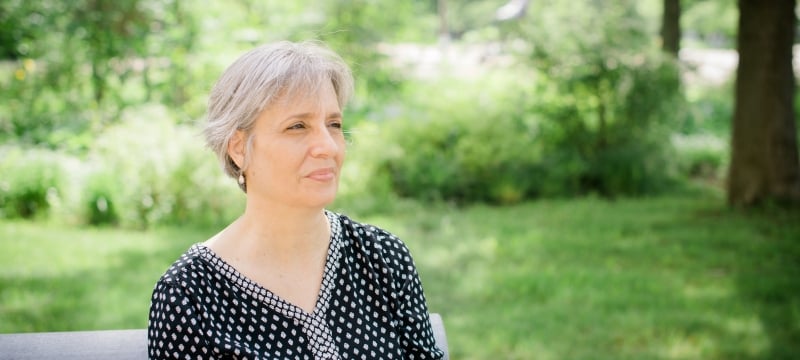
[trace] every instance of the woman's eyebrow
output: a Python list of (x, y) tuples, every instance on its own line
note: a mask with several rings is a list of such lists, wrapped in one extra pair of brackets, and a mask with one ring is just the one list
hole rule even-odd
[(304, 112), (306, 113), (299, 113), (290, 115), (285, 118), (285, 120), (296, 119), (302, 120), (305, 119), (309, 118), (313, 116), (313, 114), (309, 112)]
[[(295, 119), (300, 120), (304, 120), (312, 117), (316, 114), (315, 113), (307, 112), (303, 113), (299, 113), (290, 115), (286, 117), (284, 121), (293, 120)], [(333, 112), (329, 113), (326, 117), (326, 119), (333, 119), (342, 118), (342, 113), (337, 111), (338, 112)]]

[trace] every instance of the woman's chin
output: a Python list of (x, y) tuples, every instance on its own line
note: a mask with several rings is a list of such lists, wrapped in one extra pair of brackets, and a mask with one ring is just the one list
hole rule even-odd
[(305, 198), (303, 202), (307, 204), (308, 207), (319, 207), (323, 208), (333, 203), (336, 198), (336, 191), (319, 191), (314, 194), (308, 193), (309, 196)]

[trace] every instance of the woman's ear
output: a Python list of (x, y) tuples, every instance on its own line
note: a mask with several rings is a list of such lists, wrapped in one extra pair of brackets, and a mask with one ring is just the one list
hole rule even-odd
[(228, 143), (227, 154), (240, 169), (242, 168), (244, 164), (245, 154), (246, 136), (243, 131), (237, 130)]

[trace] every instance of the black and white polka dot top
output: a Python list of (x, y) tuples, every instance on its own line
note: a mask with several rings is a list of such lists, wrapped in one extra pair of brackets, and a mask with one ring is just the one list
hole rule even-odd
[(331, 225), (331, 236), (320, 293), (314, 311), (309, 313), (284, 300), (240, 273), (204, 245), (195, 244), (173, 264), (155, 285), (149, 314), (148, 349), (150, 359), (440, 359), (445, 354), (436, 347), (422, 286), (408, 248), (397, 237), (379, 228), (355, 222), (343, 215), (327, 212)]

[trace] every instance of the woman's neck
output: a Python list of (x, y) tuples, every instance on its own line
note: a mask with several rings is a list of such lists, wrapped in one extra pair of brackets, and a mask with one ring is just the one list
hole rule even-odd
[(266, 256), (273, 260), (280, 259), (287, 261), (304, 258), (310, 254), (319, 252), (323, 247), (327, 249), (330, 233), (330, 225), (323, 209), (294, 208), (272, 204), (256, 204), (249, 201), (242, 216), (236, 220), (219, 234), (206, 243), (212, 250), (237, 257), (261, 257)]
[(249, 203), (243, 215), (218, 234), (206, 242), (207, 246), (246, 277), (307, 312), (312, 312), (315, 308), (321, 286), (330, 239), (330, 224), (323, 209), (293, 209), (275, 206), (269, 207), (257, 207)]

